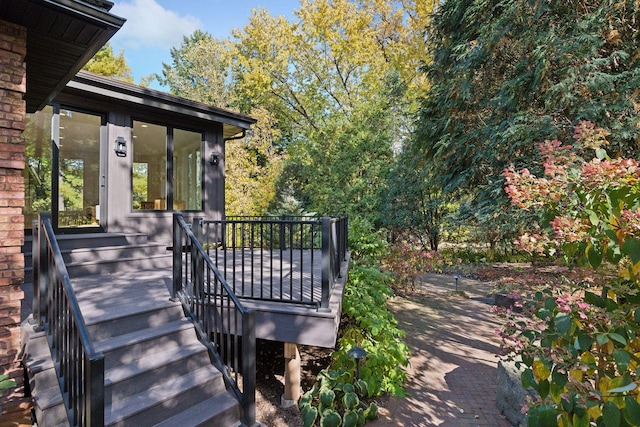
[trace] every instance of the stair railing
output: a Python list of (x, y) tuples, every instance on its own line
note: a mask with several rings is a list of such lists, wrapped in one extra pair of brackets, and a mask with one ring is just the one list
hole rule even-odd
[[(197, 236), (179, 213), (173, 213), (173, 283), (172, 298), (180, 300), (185, 310), (193, 320), (199, 337), (207, 347), (217, 366), (222, 372), (226, 382), (237, 396), (243, 409), (242, 420), (245, 426), (256, 426), (255, 399), (256, 377), (256, 358), (255, 317), (254, 311), (245, 309), (205, 251), (201, 243), (202, 236)], [(202, 220), (196, 218), (194, 222)]]
[(53, 230), (50, 213), (41, 213), (34, 223), (33, 238), (33, 318), (39, 328), (44, 329), (47, 336), (70, 425), (84, 427), (104, 427), (104, 356), (94, 350), (90, 337), (75, 294), (72, 288), (69, 276)]

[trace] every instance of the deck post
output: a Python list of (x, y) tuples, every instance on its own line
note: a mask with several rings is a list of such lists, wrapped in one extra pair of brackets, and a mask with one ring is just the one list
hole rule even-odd
[(182, 241), (180, 228), (178, 220), (180, 214), (174, 212), (173, 219), (173, 245), (172, 249), (173, 255), (173, 260), (172, 264), (173, 268), (173, 284), (172, 288), (171, 299), (175, 301), (179, 292), (181, 287), (182, 269)]
[(285, 371), (284, 380), (285, 378), (285, 389), (281, 401), (282, 407), (287, 408), (296, 405), (301, 395), (301, 365), (300, 354), (297, 345), (294, 343), (284, 343)]
[(329, 305), (330, 289), (332, 277), (331, 266), (331, 252), (330, 248), (331, 242), (331, 217), (321, 217), (322, 230), (321, 277), (321, 300), (319, 310), (324, 311), (329, 310)]

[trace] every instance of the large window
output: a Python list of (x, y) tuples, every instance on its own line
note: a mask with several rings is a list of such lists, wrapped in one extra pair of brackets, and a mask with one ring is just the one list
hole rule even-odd
[(25, 142), (25, 205), (24, 210), (25, 228), (31, 228), (31, 221), (36, 219), (39, 212), (52, 212), (55, 225), (60, 228), (95, 227), (99, 224), (100, 187), (99, 183), (100, 169), (100, 135), (104, 116), (69, 109), (48, 106), (36, 113), (28, 115), (24, 136)]
[[(200, 210), (202, 206), (202, 134), (195, 132), (138, 121), (133, 121), (133, 151), (132, 204), (134, 210), (169, 210), (172, 206), (174, 210)], [(173, 153), (168, 158), (166, 153)]]

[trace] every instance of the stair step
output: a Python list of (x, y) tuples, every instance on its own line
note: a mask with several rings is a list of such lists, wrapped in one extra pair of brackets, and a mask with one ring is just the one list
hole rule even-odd
[(136, 425), (153, 425), (168, 419), (182, 409), (187, 408), (212, 397), (222, 394), (226, 392), (221, 373), (212, 366), (208, 365), (180, 377), (172, 379), (156, 387), (144, 391), (124, 400), (115, 402), (105, 408), (105, 425), (109, 426), (120, 427)]
[[(130, 333), (140, 330), (157, 327), (184, 318), (184, 313), (182, 307), (177, 303), (172, 302), (167, 299), (166, 304), (159, 307), (156, 304), (147, 309), (143, 307), (137, 306), (133, 303), (119, 306), (117, 311), (113, 310), (107, 311), (103, 313), (96, 310), (83, 310), (89, 333), (92, 340), (97, 342), (106, 340), (113, 337)], [(145, 306), (144, 301), (139, 304)], [(140, 307), (146, 311), (139, 311)]]
[(155, 425), (154, 427), (173, 427), (177, 426), (186, 427), (238, 427), (242, 424), (238, 421), (240, 416), (240, 409), (238, 401), (230, 392), (228, 392), (201, 402)]
[(96, 352), (105, 354), (105, 369), (110, 369), (119, 365), (131, 363), (137, 359), (149, 355), (156, 354), (162, 351), (188, 344), (196, 340), (195, 332), (192, 324), (187, 318), (183, 318), (177, 321), (170, 322), (160, 326), (117, 336), (106, 340), (94, 343), (94, 348)]
[(197, 341), (191, 344), (143, 357), (129, 364), (117, 366), (105, 372), (105, 404), (110, 404), (161, 384), (169, 378), (185, 375), (194, 369), (211, 364), (208, 352), (205, 346)]

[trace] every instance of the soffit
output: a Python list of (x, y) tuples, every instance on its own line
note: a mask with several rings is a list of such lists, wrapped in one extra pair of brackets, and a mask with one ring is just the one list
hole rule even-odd
[(55, 96), (102, 46), (108, 41), (123, 24), (125, 20), (109, 13), (112, 3), (108, 1), (94, 0), (83, 1), (77, 0), (1, 0), (0, 5), (0, 19), (20, 25), (27, 28), (27, 92), (25, 96), (28, 112), (35, 112), (50, 102)]

